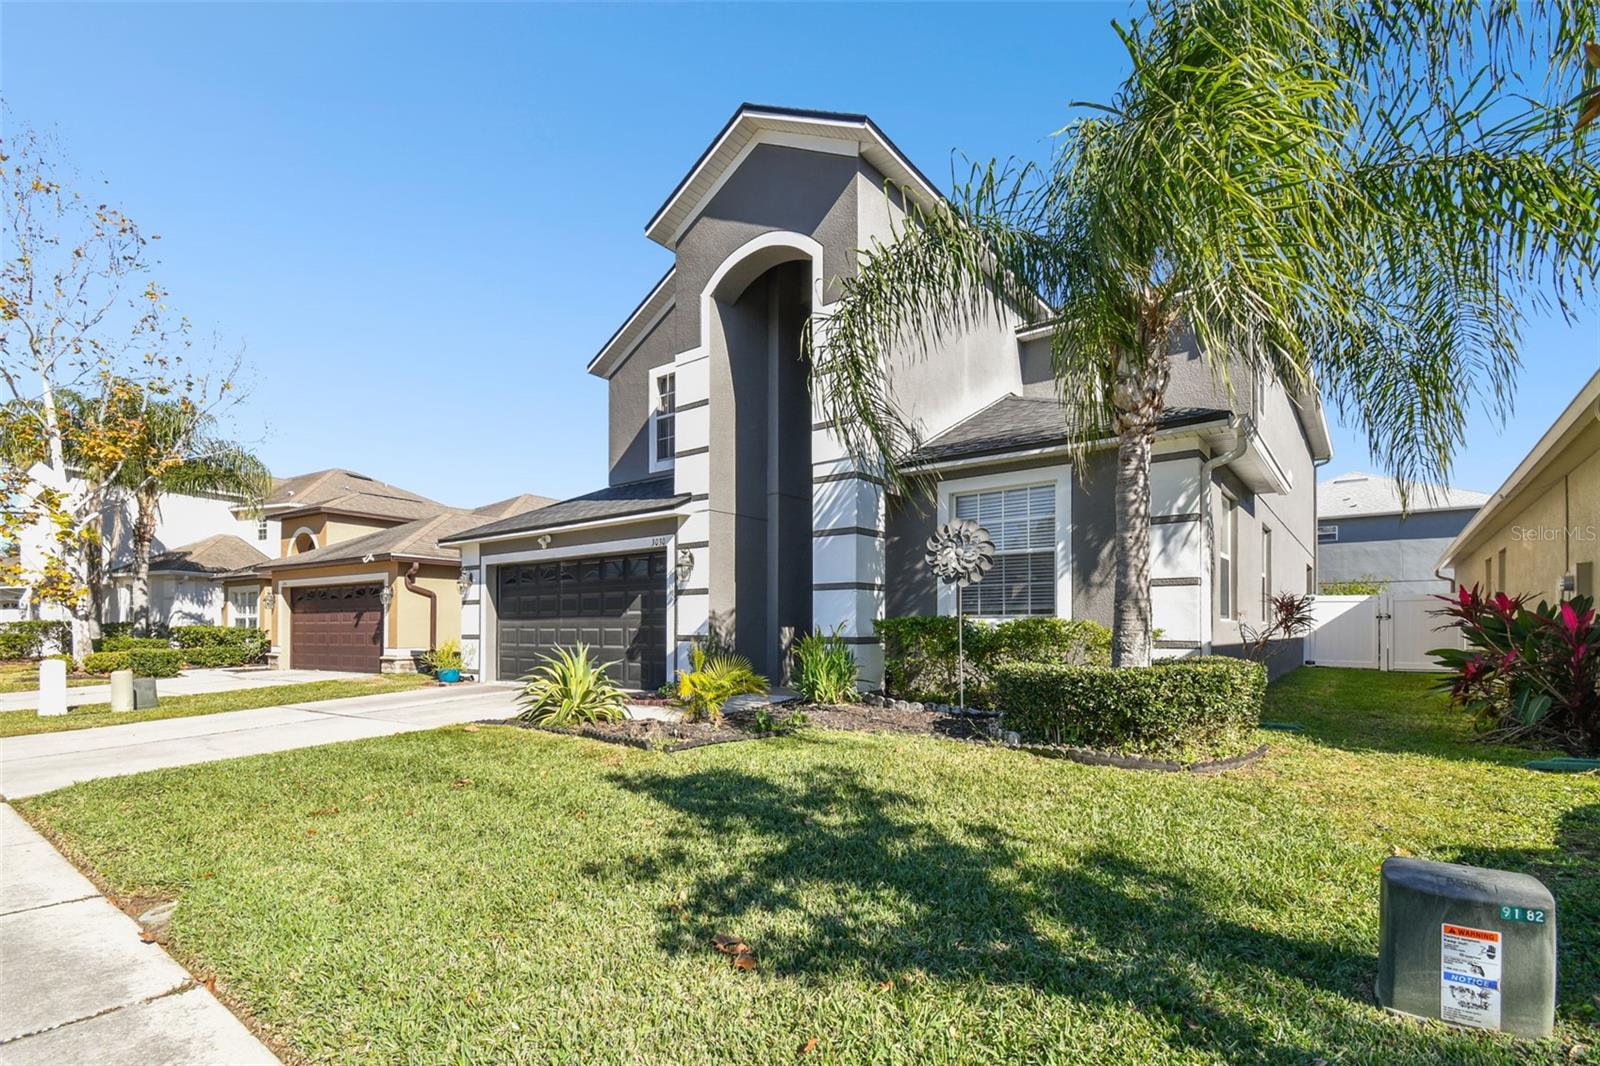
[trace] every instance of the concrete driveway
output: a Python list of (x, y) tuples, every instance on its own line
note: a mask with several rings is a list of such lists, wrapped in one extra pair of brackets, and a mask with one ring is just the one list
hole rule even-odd
[[(10, 798), (30, 796), (87, 780), (210, 761), (419, 730), (487, 718), (507, 717), (514, 712), (515, 686), (469, 684), (205, 715), (0, 739), (0, 795)], [(278, 678), (293, 671), (273, 671)]]
[[(172, 696), (236, 690), (315, 681), (368, 677), (373, 675), (357, 673), (285, 669), (279, 670), (255, 667), (188, 670), (176, 677), (157, 679), (158, 693), (163, 696)], [(67, 688), (67, 703), (69, 707), (110, 702), (110, 683)], [(37, 690), (20, 692), (0, 693), (0, 712), (37, 709)]]

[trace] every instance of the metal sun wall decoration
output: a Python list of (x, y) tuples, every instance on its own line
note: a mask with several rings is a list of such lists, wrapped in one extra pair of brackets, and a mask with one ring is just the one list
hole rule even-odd
[(994, 543), (988, 531), (971, 520), (957, 519), (940, 525), (926, 543), (926, 562), (939, 581), (956, 586), (956, 609), (958, 636), (958, 703), (965, 708), (964, 687), (964, 623), (961, 604), (961, 590), (968, 585), (980, 583), (994, 564)]

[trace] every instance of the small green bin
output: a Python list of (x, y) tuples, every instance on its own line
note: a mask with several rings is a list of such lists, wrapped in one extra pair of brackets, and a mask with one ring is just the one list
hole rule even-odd
[(1527, 1038), (1548, 1037), (1553, 1029), (1557, 966), (1555, 901), (1545, 884), (1526, 874), (1394, 856), (1383, 863), (1381, 874), (1379, 967), (1375, 989), (1379, 1004), (1389, 1010), (1461, 1026), (1499, 1030)]

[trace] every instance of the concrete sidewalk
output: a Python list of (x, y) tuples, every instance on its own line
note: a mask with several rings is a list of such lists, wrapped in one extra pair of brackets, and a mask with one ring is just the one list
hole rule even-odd
[(399, 733), (488, 718), (507, 717), (514, 712), (515, 685), (473, 685), (437, 687), (400, 692), (0, 739), (0, 794), (13, 798), (30, 796), (86, 780), (209, 761)]
[(0, 1003), (0, 1066), (87, 1063), (114, 1066), (274, 1064), (280, 1061), (213, 996), (158, 946), (141, 942), (139, 925), (109, 902), (8, 806), (0, 804)]
[[(274, 670), (257, 667), (253, 668), (225, 668), (188, 670), (176, 677), (157, 679), (158, 692), (162, 697), (237, 690), (316, 681), (371, 677), (367, 674), (343, 672), (302, 670)], [(67, 705), (71, 707), (110, 702), (110, 683), (67, 687)], [(35, 710), (38, 705), (37, 689), (31, 691), (0, 693), (0, 712), (19, 710)]]

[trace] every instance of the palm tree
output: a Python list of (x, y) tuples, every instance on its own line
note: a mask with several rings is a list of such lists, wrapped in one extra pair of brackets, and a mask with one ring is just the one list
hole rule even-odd
[(235, 497), (245, 509), (259, 508), (271, 491), (271, 473), (259, 459), (241, 445), (215, 436), (216, 420), (186, 398), (147, 400), (135, 423), (138, 428), (112, 484), (130, 493), (137, 507), (131, 533), (132, 559), (131, 618), (137, 634), (149, 631), (149, 564), (162, 495), (172, 493), (191, 495), (218, 494)]
[(897, 490), (919, 487), (904, 460), (918, 433), (892, 396), (891, 356), (905, 339), (959, 329), (983, 315), (1050, 324), (1054, 378), (1079, 452), (1108, 437), (1117, 439), (1114, 664), (1150, 662), (1149, 521), (1151, 439), (1163, 411), (1174, 344), (1191, 333), (1219, 382), (1277, 380), (1294, 394), (1320, 389), (1403, 484), (1446, 479), (1470, 409), (1480, 402), (1504, 417), (1512, 394), (1523, 307), (1559, 305), (1600, 273), (1600, 142), (1571, 127), (1578, 49), (1596, 23), (1593, 3), (1476, 6), (1451, 0), (1358, 4), (1337, 0), (1153, 0), (1132, 27), (1115, 26), (1133, 68), (1114, 99), (1065, 126), (1046, 165), (979, 165), (943, 206), (911, 210), (891, 242), (863, 249), (835, 307), (812, 324), (812, 385), (818, 401), (859, 462), (876, 464)]

